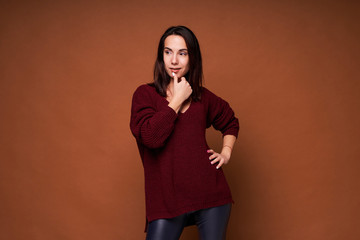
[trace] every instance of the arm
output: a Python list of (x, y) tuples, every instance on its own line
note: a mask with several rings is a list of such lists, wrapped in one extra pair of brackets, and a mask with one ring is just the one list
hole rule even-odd
[(152, 94), (153, 94), (147, 86), (140, 86), (135, 92), (133, 96), (131, 112), (130, 128), (137, 141), (149, 148), (158, 148), (163, 146), (173, 130), (175, 122), (177, 115), (175, 111), (171, 108), (167, 106), (161, 109), (156, 109)]
[(203, 96), (207, 106), (207, 127), (213, 126), (215, 129), (220, 131), (224, 135), (222, 136), (229, 135), (233, 135), (236, 137), (238, 136), (239, 128), (239, 122), (234, 113), (228, 102), (217, 96), (208, 90), (204, 88)]
[(210, 159), (212, 164), (218, 163), (217, 168), (220, 168), (223, 164), (227, 164), (229, 162), (234, 144), (238, 135), (239, 129), (239, 123), (233, 111), (227, 102), (209, 91), (205, 89), (206, 96), (208, 100), (208, 113), (207, 126), (213, 125), (215, 129), (221, 131), (223, 135), (223, 147), (220, 154), (211, 149), (208, 150), (208, 153), (211, 153)]
[(223, 138), (223, 145), (221, 153), (218, 153), (211, 149), (208, 150), (208, 153), (211, 153), (211, 156), (208, 158), (211, 160), (211, 164), (213, 164), (218, 163), (216, 168), (219, 169), (223, 164), (227, 164), (229, 162), (234, 144), (236, 140), (236, 137), (233, 135), (225, 135)]

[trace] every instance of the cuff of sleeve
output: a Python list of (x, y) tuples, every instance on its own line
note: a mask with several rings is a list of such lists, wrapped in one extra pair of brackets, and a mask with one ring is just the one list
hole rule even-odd
[(236, 137), (237, 139), (238, 137), (238, 130), (227, 130), (227, 131), (223, 133), (223, 137), (226, 135), (232, 135)]
[(166, 121), (170, 123), (174, 122), (176, 119), (178, 115), (177, 114), (171, 107), (167, 106), (165, 109), (164, 116), (163, 116)]

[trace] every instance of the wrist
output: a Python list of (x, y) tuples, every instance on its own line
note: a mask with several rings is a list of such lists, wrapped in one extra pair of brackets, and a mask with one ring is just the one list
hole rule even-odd
[(169, 102), (168, 106), (173, 109), (177, 114), (178, 112), (179, 111), (182, 104), (182, 102), (175, 98), (174, 98)]
[(229, 147), (225, 146), (223, 146), (221, 153), (223, 155), (229, 159), (230, 159), (232, 151), (233, 150)]

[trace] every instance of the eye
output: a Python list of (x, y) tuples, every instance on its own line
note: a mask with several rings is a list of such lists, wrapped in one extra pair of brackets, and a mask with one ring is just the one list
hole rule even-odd
[(180, 55), (183, 56), (187, 56), (189, 54), (186, 52), (181, 52)]
[(164, 54), (168, 55), (171, 54), (171, 51), (167, 50), (164, 50)]

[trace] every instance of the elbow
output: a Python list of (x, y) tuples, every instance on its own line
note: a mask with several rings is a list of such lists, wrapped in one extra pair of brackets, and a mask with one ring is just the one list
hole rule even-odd
[(221, 130), (221, 131), (223, 135), (223, 136), (228, 135), (232, 135), (236, 137), (236, 138), (238, 137), (239, 129), (239, 125), (238, 123), (236, 124), (227, 126), (227, 127)]

